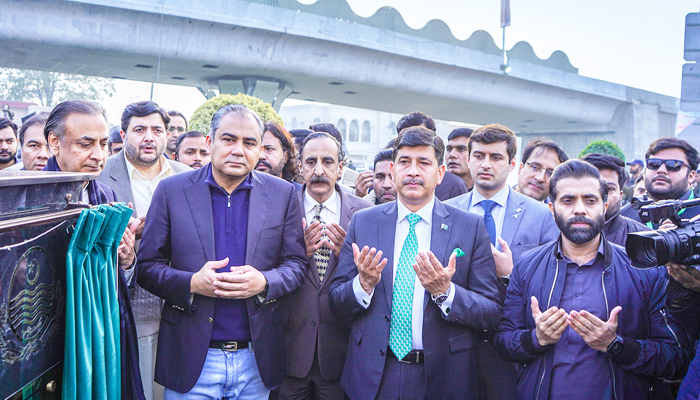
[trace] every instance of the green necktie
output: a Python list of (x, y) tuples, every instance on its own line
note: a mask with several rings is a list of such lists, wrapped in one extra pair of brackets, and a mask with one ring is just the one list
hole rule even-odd
[[(325, 244), (314, 252), (314, 259), (317, 270), (319, 277), (320, 282), (323, 282), (328, 265), (331, 254), (331, 251)], [(314, 206), (315, 210), (315, 214), (312, 220), (324, 224), (324, 220), (319, 216), (324, 206), (320, 203)], [(328, 236), (324, 234), (320, 240), (327, 240)]]
[(394, 280), (392, 307), (392, 313), (389, 344), (390, 348), (399, 360), (403, 359), (412, 349), (412, 315), (413, 299), (416, 275), (412, 266), (418, 253), (418, 242), (415, 230), (415, 225), (422, 219), (418, 214), (410, 213), (406, 217), (410, 225), (409, 230), (402, 248)]

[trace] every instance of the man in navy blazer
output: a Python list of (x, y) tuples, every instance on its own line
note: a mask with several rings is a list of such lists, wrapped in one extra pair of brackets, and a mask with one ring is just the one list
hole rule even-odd
[(341, 385), (351, 399), (417, 398), (438, 399), (474, 399), (476, 395), (476, 375), (473, 349), (476, 343), (476, 331), (495, 328), (501, 316), (501, 308), (488, 236), (481, 218), (444, 204), (435, 198), (435, 188), (444, 174), (444, 145), (441, 139), (428, 129), (418, 126), (404, 129), (395, 141), (393, 174), (398, 190), (398, 200), (357, 212), (350, 223), (331, 288), (330, 299), (331, 310), (338, 318), (351, 320), (351, 332)]
[(275, 177), (253, 171), (261, 150), (263, 124), (259, 117), (244, 105), (224, 106), (214, 114), (207, 143), (211, 150), (211, 163), (201, 169), (176, 175), (161, 181), (153, 196), (139, 252), (138, 284), (164, 299), (154, 380), (166, 387), (164, 399), (241, 397), (246, 398), (267, 398), (270, 389), (278, 387), (284, 378), (284, 344), (282, 320), (286, 318), (279, 308), (279, 299), (300, 286), (307, 268), (299, 202), (293, 185)]

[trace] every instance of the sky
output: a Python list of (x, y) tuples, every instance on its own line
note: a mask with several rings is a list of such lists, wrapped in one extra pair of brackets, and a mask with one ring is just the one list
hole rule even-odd
[[(689, 12), (700, 12), (700, 0), (511, 0), (511, 26), (506, 29), (506, 48), (510, 49), (518, 41), (528, 41), (540, 58), (547, 58), (556, 50), (563, 50), (581, 75), (676, 97), (680, 96), (683, 57), (685, 17)], [(418, 29), (433, 18), (445, 21), (457, 38), (466, 40), (475, 30), (484, 30), (490, 33), (500, 48), (502, 37), (499, 0), (433, 0), (429, 2), (422, 0), (347, 0), (351, 7), (358, 15), (367, 17), (383, 6), (393, 7), (400, 12), (409, 26)], [(154, 100), (167, 109), (177, 109), (189, 117), (205, 99), (196, 89), (166, 85), (155, 85)], [(110, 115), (110, 121), (117, 122), (124, 106), (135, 101), (150, 99), (151, 84), (142, 82), (116, 81), (117, 93), (103, 102)], [(299, 102), (289, 99), (283, 105)], [(301, 0), (307, 5), (314, 0)]]

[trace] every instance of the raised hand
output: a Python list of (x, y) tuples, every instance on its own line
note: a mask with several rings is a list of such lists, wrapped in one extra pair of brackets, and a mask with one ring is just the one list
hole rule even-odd
[(555, 306), (551, 307), (544, 312), (541, 311), (536, 297), (532, 296), (531, 299), (531, 305), (532, 315), (535, 321), (536, 327), (536, 335), (538, 344), (542, 347), (557, 343), (561, 337), (561, 335), (567, 326), (567, 315), (564, 309), (559, 309)]
[(447, 292), (450, 286), (452, 276), (454, 275), (456, 267), (456, 254), (451, 255), (448, 262), (447, 268), (444, 268), (431, 251), (426, 252), (420, 252), (416, 257), (416, 264), (412, 264), (418, 278), (425, 289), (434, 296), (440, 294)]
[(594, 315), (584, 310), (577, 312), (572, 310), (567, 320), (567, 324), (584, 339), (588, 346), (596, 350), (606, 353), (608, 347), (615, 339), (617, 335), (616, 331), (618, 324), (618, 314), (622, 308), (617, 305), (610, 313), (609, 321), (603, 321)]
[(367, 246), (364, 246), (362, 250), (353, 242), (352, 246), (353, 250), (354, 262), (358, 270), (359, 276), (359, 281), (363, 289), (367, 294), (371, 294), (373, 292), (374, 288), (381, 280), (381, 273), (388, 261), (386, 258), (382, 258), (383, 252)]

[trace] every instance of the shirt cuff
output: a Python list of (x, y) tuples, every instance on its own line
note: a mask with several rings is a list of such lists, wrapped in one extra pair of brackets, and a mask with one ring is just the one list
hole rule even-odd
[(132, 282), (135, 270), (136, 258), (128, 270), (122, 268), (127, 286), (129, 286), (130, 287)]
[(456, 290), (455, 289), (454, 283), (450, 282), (449, 292), (450, 292), (447, 298), (440, 307), (444, 315), (446, 316), (449, 314), (455, 295)]
[(352, 283), (353, 289), (354, 294), (357, 301), (364, 309), (368, 308), (371, 302), (373, 296), (374, 290), (368, 295), (362, 287), (359, 280), (359, 275), (354, 278)]

